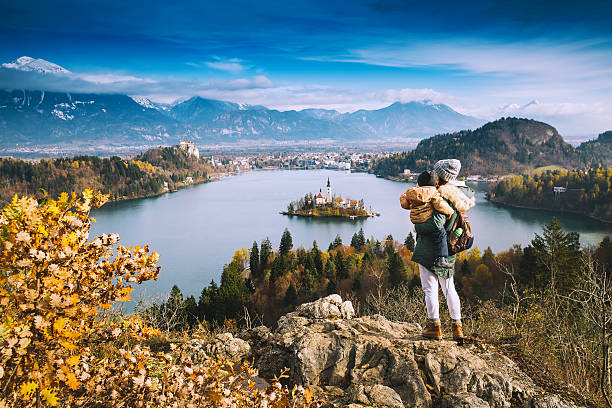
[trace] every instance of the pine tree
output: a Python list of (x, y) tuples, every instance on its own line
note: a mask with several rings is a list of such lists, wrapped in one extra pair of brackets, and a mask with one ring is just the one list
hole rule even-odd
[(253, 244), (252, 248), (250, 252), (249, 263), (251, 274), (253, 278), (259, 277), (260, 273), (259, 265), (260, 263), (260, 259), (258, 246), (256, 241), (254, 241)]
[(358, 234), (356, 233), (354, 233), (351, 240), (351, 246), (359, 251), (360, 247), (358, 240)]
[(579, 234), (574, 232), (564, 232), (561, 225), (557, 219), (553, 217), (549, 224), (544, 227), (543, 236), (537, 234), (525, 251), (526, 256), (530, 253), (535, 264), (534, 284), (537, 286), (544, 286), (554, 281), (558, 288), (569, 290), (575, 278), (572, 274), (573, 271), (579, 270), (579, 266), (581, 253), (579, 239)]
[(242, 316), (244, 307), (248, 302), (250, 294), (242, 274), (242, 268), (234, 262), (224, 267), (221, 279), (221, 285), (219, 288), (218, 302), (214, 306), (217, 312), (217, 321), (221, 322), (227, 318), (235, 318)]
[(198, 304), (196, 302), (194, 296), (189, 296), (184, 302), (184, 307), (186, 318), (186, 322), (189, 329), (196, 327), (199, 322)]
[(311, 252), (314, 254), (314, 258), (315, 266), (317, 272), (317, 276), (322, 276), (323, 272), (323, 262), (322, 253), (319, 249), (315, 240), (313, 243), (313, 248)]
[(338, 280), (342, 280), (348, 278), (349, 274), (347, 261), (344, 256), (344, 252), (341, 250), (336, 252), (334, 259), (336, 274)]
[(281, 238), (279, 249), (280, 255), (283, 256), (287, 255), (292, 248), (293, 247), (292, 238), (292, 237), (288, 229), (286, 228), (283, 233), (283, 234)]
[(331, 242), (329, 246), (328, 251), (330, 251), (337, 248), (342, 245), (342, 239), (340, 235), (338, 233), (333, 241)]
[(270, 280), (271, 282), (275, 282), (278, 278), (284, 274), (284, 267), (282, 257), (277, 257), (272, 261), (270, 275)]
[(297, 298), (297, 292), (292, 282), (286, 291), (283, 299), (283, 303), (287, 306), (293, 305), (296, 302)]
[(337, 279), (336, 267), (333, 258), (330, 257), (327, 261), (325, 269), (326, 276), (329, 281), (334, 283), (334, 286)]
[(495, 256), (490, 246), (485, 249), (485, 250), (482, 257), (482, 263), (486, 265), (490, 270), (494, 268), (495, 266)]
[(408, 250), (412, 252), (414, 252), (415, 246), (415, 240), (414, 236), (412, 232), (410, 232), (406, 238), (405, 241), (405, 245)]
[(272, 253), (272, 246), (269, 238), (267, 237), (261, 243), (259, 268), (261, 273), (263, 274), (264, 270), (268, 267), (269, 258)]
[(363, 246), (364, 246), (366, 242), (363, 230), (361, 227), (359, 232), (354, 234), (351, 241), (351, 246), (360, 251)]
[(394, 241), (392, 235), (388, 235), (385, 239), (384, 244), (384, 250), (387, 256), (387, 257), (391, 257), (395, 252)]
[(398, 253), (394, 251), (387, 261), (389, 276), (389, 278), (392, 284), (398, 284), (402, 282), (406, 281), (405, 265), (401, 257)]

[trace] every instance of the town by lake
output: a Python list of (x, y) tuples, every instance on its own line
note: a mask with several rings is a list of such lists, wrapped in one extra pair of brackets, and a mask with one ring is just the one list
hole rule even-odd
[[(109, 203), (92, 212), (97, 221), (92, 228), (92, 236), (114, 232), (119, 234), (123, 245), (147, 244), (161, 254), (160, 262), (162, 269), (157, 281), (148, 282), (136, 288), (133, 298), (154, 296), (168, 292), (174, 284), (178, 284), (184, 294), (199, 296), (201, 289), (213, 279), (219, 283), (223, 265), (230, 261), (236, 249), (252, 246), (254, 240), (259, 242), (268, 236), (276, 248), (283, 231), (287, 227), (292, 234), (294, 247), (311, 247), (314, 240), (325, 250), (338, 233), (345, 244), (349, 244), (353, 234), (363, 228), (365, 236), (382, 240), (389, 234), (402, 243), (413, 227), (409, 219), (409, 212), (399, 206), (399, 196), (410, 184), (382, 179), (370, 174), (328, 170), (267, 170), (249, 172), (222, 178), (213, 182), (186, 187), (176, 192), (152, 198)], [(485, 187), (474, 184), (477, 194), (477, 206), (468, 213), (475, 236), (475, 245), (482, 249), (490, 246), (496, 253), (505, 250), (516, 244), (527, 245), (553, 216), (557, 217), (568, 231), (579, 232), (582, 245), (596, 244), (606, 235), (612, 235), (612, 225), (576, 215), (504, 207), (485, 201)], [(310, 218), (283, 216), (279, 212), (287, 209), (287, 203), (309, 192), (325, 191), (328, 177), (334, 194), (338, 196), (363, 198), (381, 216), (356, 220), (332, 218)]]

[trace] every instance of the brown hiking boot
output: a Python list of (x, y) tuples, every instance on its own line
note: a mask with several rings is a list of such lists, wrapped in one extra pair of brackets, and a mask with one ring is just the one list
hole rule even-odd
[(462, 329), (462, 324), (459, 320), (459, 322), (452, 322), (452, 330), (453, 340), (457, 341), (460, 345), (463, 344), (464, 337)]
[(439, 340), (443, 339), (442, 338), (442, 334), (441, 325), (439, 320), (435, 321), (430, 320), (425, 328), (422, 332), (422, 336), (428, 339)]

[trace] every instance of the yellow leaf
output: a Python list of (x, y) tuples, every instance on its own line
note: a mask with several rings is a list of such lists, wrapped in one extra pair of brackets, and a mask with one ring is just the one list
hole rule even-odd
[(210, 390), (205, 392), (205, 398), (214, 404), (218, 404), (221, 401), (222, 397), (220, 393)]
[(78, 355), (74, 355), (72, 356), (71, 356), (66, 359), (66, 363), (70, 366), (72, 366), (76, 365), (79, 361), (79, 359), (80, 359)]
[(78, 347), (74, 344), (70, 342), (62, 340), (60, 340), (59, 343), (65, 348), (70, 351), (75, 351)]
[(77, 390), (80, 386), (80, 382), (77, 380), (75, 375), (72, 372), (68, 372), (66, 376), (67, 376), (66, 384), (73, 390)]
[(86, 201), (87, 199), (88, 201), (92, 199), (94, 195), (92, 190), (88, 188), (84, 190), (82, 194)]
[(55, 331), (59, 331), (63, 330), (67, 322), (66, 319), (60, 317), (54, 322), (53, 326)]
[(29, 381), (31, 382), (26, 382), (21, 384), (20, 391), (21, 395), (26, 396), (24, 397), (29, 398), (32, 393), (38, 388), (38, 384), (33, 381)]
[(57, 396), (57, 391), (52, 391), (46, 388), (41, 391), (41, 393), (43, 398), (49, 406), (54, 407), (58, 405), (59, 403)]

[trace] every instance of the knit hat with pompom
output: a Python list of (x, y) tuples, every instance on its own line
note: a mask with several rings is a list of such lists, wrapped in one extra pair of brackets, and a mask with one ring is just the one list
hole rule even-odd
[(436, 162), (434, 166), (434, 170), (440, 179), (444, 180), (448, 182), (452, 181), (456, 179), (461, 168), (461, 164), (459, 160), (455, 159), (444, 159)]

